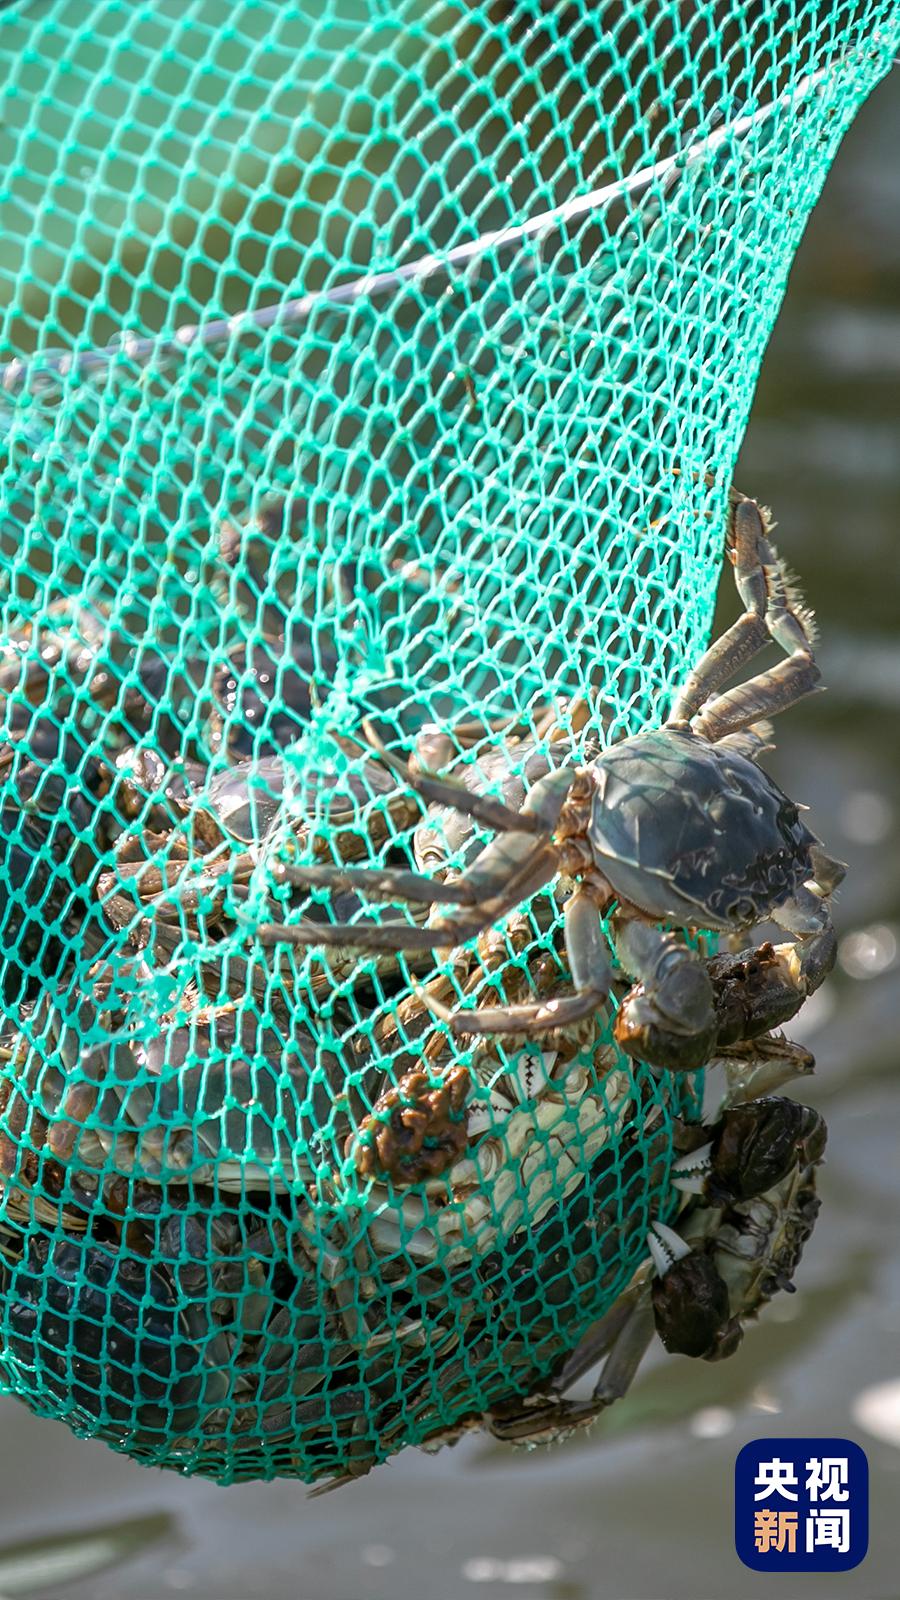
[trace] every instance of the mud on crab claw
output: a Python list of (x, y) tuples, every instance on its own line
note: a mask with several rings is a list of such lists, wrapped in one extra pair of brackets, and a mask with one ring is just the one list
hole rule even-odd
[[(564, 910), (565, 941), (574, 993), (551, 1001), (454, 1012), (449, 1020), (455, 1034), (529, 1034), (572, 1024), (604, 1005), (613, 981), (613, 954), (634, 985), (618, 1012), (615, 1034), (626, 1051), (638, 1059), (677, 1070), (695, 1070), (708, 1058), (719, 1034), (712, 984), (700, 958), (677, 935), (690, 929), (734, 936), (770, 920), (794, 937), (773, 972), (783, 1021), (785, 978), (795, 992), (794, 1012), (829, 971), (836, 953), (828, 900), (844, 873), (801, 819), (799, 809), (756, 764), (769, 732), (763, 721), (819, 687), (813, 623), (769, 538), (769, 518), (754, 501), (735, 495), (729, 519), (727, 545), (744, 614), (707, 650), (676, 696), (670, 716), (661, 727), (626, 739), (582, 766), (564, 767), (536, 780), (518, 811), (491, 796), (473, 794), (457, 779), (414, 770), (382, 753), (422, 801), (455, 808), (497, 835), (452, 883), (414, 872), (321, 866), (288, 868), (292, 883), (365, 891), (374, 898), (453, 908), (421, 927), (394, 922), (264, 924), (257, 931), (262, 943), (396, 952), (452, 949), (497, 923), (560, 874), (575, 883)], [(735, 687), (724, 687), (768, 642), (778, 645), (786, 658)], [(761, 1032), (772, 1025), (764, 997), (757, 997)], [(609, 916), (610, 944), (600, 925)]]

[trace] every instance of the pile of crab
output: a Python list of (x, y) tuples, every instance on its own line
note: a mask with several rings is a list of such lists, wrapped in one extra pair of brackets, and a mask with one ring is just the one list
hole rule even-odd
[[(591, 1419), (625, 1391), (655, 1332), (669, 1351), (715, 1360), (735, 1350), (745, 1321), (790, 1280), (816, 1216), (815, 1174), (826, 1140), (820, 1116), (773, 1092), (813, 1062), (779, 1033), (835, 959), (828, 900), (842, 873), (759, 763), (772, 717), (818, 686), (812, 628), (755, 502), (733, 495), (726, 540), (744, 613), (696, 664), (662, 725), (611, 744), (584, 702), (553, 703), (526, 721), (428, 723), (388, 690), (371, 717), (329, 731), (334, 760), (313, 768), (301, 759), (336, 659), (328, 629), (349, 578), (338, 568), (308, 616), (272, 574), (272, 550), (288, 535), (279, 506), (221, 538), (216, 573), (237, 631), (211, 662), (111, 624), (109, 609), (62, 605), (8, 641), (0, 666), (6, 708), (0, 838), (5, 872), (3, 1077), (0, 1083), (0, 1370), (14, 1393), (140, 1458), (225, 1479), (284, 1473), (326, 1486), (358, 1476), (409, 1442), (437, 1446), (476, 1426), (518, 1443), (553, 1437)], [(783, 658), (735, 687), (728, 684), (771, 642)], [(405, 568), (397, 580), (427, 609), (427, 582)], [(574, 1382), (603, 1362), (591, 1397), (570, 1398)], [(784, 931), (782, 943), (753, 936), (767, 923)]]

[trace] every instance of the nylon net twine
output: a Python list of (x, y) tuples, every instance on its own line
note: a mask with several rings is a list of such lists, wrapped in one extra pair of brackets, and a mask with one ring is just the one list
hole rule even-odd
[(658, 723), (710, 636), (733, 464), (794, 251), (845, 128), (898, 51), (898, 8), (892, 3), (678, 6), (657, 0), (332, 0), (50, 1), (4, 8), (0, 32), (2, 563), (0, 1202), (0, 1373), (8, 1393), (141, 1461), (226, 1481), (287, 1475), (323, 1486), (359, 1475), (409, 1443), (434, 1447), (479, 1424), (516, 1438), (587, 1330), (622, 1305), (645, 1269), (652, 1224), (674, 1225), (685, 1201), (672, 1170), (715, 1074), (651, 1069), (621, 1053), (612, 1034), (616, 1001), (577, 1027), (532, 1039), (455, 1036), (440, 1013), (571, 993), (561, 936), (566, 885), (556, 880), (459, 948), (406, 954), (267, 939), (272, 924), (428, 920), (430, 906), (291, 881), (297, 866), (343, 862), (419, 872), (449, 884), (492, 832), (484, 822), (418, 799), (391, 755), (518, 806), (536, 776)]

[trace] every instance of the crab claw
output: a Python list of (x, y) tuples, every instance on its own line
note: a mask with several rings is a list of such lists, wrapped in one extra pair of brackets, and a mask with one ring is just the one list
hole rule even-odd
[[(616, 1039), (628, 1055), (651, 1066), (676, 1072), (698, 1070), (704, 1066), (716, 1044), (717, 1024), (710, 1007), (706, 1017), (695, 1031), (688, 1031), (672, 1021), (659, 1007), (643, 986), (639, 984), (624, 1000), (617, 1014), (614, 1030)], [(698, 1001), (712, 999), (712, 991), (705, 971), (699, 967), (689, 971), (689, 982), (696, 985)], [(700, 1012), (700, 1004), (690, 1009)]]
[(649, 1252), (653, 1260), (656, 1271), (660, 1278), (664, 1277), (673, 1264), (691, 1254), (691, 1248), (675, 1230), (663, 1223), (654, 1220), (646, 1241)]
[(711, 1155), (713, 1147), (711, 1142), (678, 1158), (672, 1165), (672, 1171), (671, 1186), (682, 1192), (690, 1194), (701, 1194), (705, 1191), (707, 1179), (712, 1169)]
[(817, 1164), (823, 1157), (827, 1136), (824, 1121), (818, 1112), (789, 1098), (769, 1097), (760, 1100), (726, 1109), (712, 1143), (712, 1175), (707, 1189), (714, 1203), (730, 1203), (752, 1199), (767, 1192), (784, 1180), (797, 1165)]
[(615, 938), (619, 957), (626, 970), (639, 976), (640, 980), (625, 997), (617, 1014), (614, 1031), (617, 1041), (629, 1055), (651, 1066), (676, 1071), (692, 1071), (701, 1068), (709, 1058), (717, 1039), (718, 1029), (713, 985), (705, 966), (670, 933), (662, 933), (634, 919), (617, 927)]
[(819, 987), (834, 965), (837, 941), (831, 928), (796, 945), (789, 942), (775, 945), (767, 941), (758, 946), (735, 953), (721, 953), (709, 961), (708, 968), (715, 992), (717, 1025), (716, 1047), (720, 1049), (754, 1039), (773, 1030), (794, 1017), (805, 999)]
[(726, 1106), (746, 1102), (771, 1094), (796, 1077), (812, 1075), (816, 1061), (808, 1049), (789, 1041), (781, 1032), (742, 1042), (718, 1051), (709, 1062), (705, 1071), (702, 1122), (708, 1125), (716, 1124)]
[[(740, 1339), (740, 1324), (731, 1319), (728, 1288), (709, 1252), (691, 1250), (673, 1230), (655, 1222), (653, 1226), (665, 1249), (648, 1237), (654, 1260), (666, 1264), (651, 1286), (651, 1296), (658, 1337), (670, 1353), (710, 1359), (730, 1352), (735, 1347), (734, 1334)], [(674, 1259), (666, 1260), (670, 1249)]]

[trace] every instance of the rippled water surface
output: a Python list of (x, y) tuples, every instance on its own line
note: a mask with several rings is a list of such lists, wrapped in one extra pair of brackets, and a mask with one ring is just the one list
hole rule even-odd
[(835, 1581), (851, 1600), (892, 1600), (900, 1591), (900, 1081), (897, 1066), (900, 1029), (900, 580), (900, 80), (896, 75), (876, 93), (851, 131), (808, 232), (767, 361), (737, 482), (777, 508), (781, 543), (802, 576), (823, 628), (821, 659), (830, 692), (783, 719), (772, 771), (796, 798), (811, 803), (813, 827), (852, 868), (836, 911), (842, 943), (839, 970), (790, 1031), (815, 1049), (819, 1071), (807, 1094), (828, 1118), (830, 1139), (822, 1215), (801, 1267), (799, 1293), (776, 1301), (733, 1359), (718, 1367), (669, 1358), (648, 1364), (629, 1396), (588, 1436), (551, 1451), (516, 1454), (472, 1440), (432, 1459), (411, 1451), (358, 1485), (312, 1503), (295, 1484), (254, 1485), (226, 1490), (141, 1468), (3, 1400), (0, 1597), (149, 1600), (180, 1593), (225, 1600), (257, 1593), (273, 1600), (500, 1600), (722, 1600), (819, 1594), (817, 1578), (759, 1579), (738, 1565), (731, 1536), (731, 1473), (739, 1445), (758, 1435), (850, 1435), (866, 1446), (871, 1466), (872, 1537), (865, 1565)]

